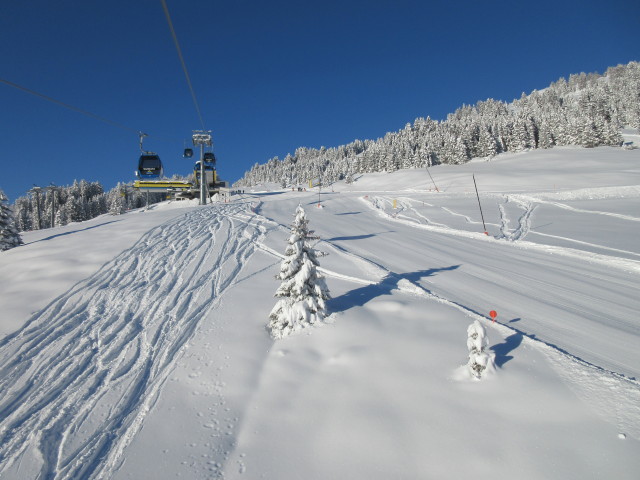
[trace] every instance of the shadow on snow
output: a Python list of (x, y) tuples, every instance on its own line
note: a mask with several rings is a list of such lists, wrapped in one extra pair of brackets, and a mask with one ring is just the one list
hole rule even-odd
[(40, 242), (51, 240), (55, 238), (72, 234), (93, 229), (121, 221), (122, 220), (112, 220), (103, 223), (87, 227), (80, 229), (70, 231), (57, 234), (27, 243), (24, 245), (28, 245)]
[(365, 239), (377, 236), (379, 234), (362, 234), (364, 235), (349, 236), (335, 237), (325, 240), (329, 242), (332, 241), (341, 241), (354, 240), (358, 240)]
[(362, 306), (374, 298), (384, 295), (389, 295), (394, 290), (398, 289), (398, 281), (405, 279), (415, 283), (425, 277), (429, 277), (443, 271), (449, 271), (457, 269), (461, 265), (454, 265), (454, 266), (424, 270), (402, 274), (390, 273), (377, 283), (364, 286), (350, 291), (338, 297), (333, 298), (328, 301), (328, 310), (333, 313), (343, 312), (354, 307)]
[(520, 346), (523, 340), (523, 334), (517, 330), (515, 333), (505, 338), (503, 343), (497, 344), (492, 346), (491, 349), (495, 354), (495, 365), (500, 368), (509, 361), (513, 359), (514, 357), (508, 354)]

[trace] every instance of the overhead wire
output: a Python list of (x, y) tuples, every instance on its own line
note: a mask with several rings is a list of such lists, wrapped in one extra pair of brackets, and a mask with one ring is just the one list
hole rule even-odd
[(4, 83), (12, 87), (41, 98), (58, 105), (97, 120), (115, 127), (123, 129), (130, 132), (141, 133), (137, 130), (120, 123), (79, 108), (28, 88), (5, 79), (0, 78), (0, 82)]
[[(137, 135), (141, 135), (142, 131), (123, 124), (72, 105), (5, 79), (0, 78), (0, 82), (29, 94), (36, 96), (45, 100), (99, 121), (112, 126), (125, 130), (129, 132), (133, 132)], [(167, 5), (165, 0), (161, 0), (164, 11), (171, 33), (176, 48), (186, 79), (202, 129), (205, 130), (204, 122), (196, 95), (189, 74), (175, 31)]]
[(205, 126), (199, 105), (197, 99), (188, 71), (177, 37), (169, 11), (165, 0), (161, 0), (163, 8), (171, 33), (188, 85), (202, 129), (205, 130)]
[(0, 82), (22, 91), (43, 99), (55, 104), (89, 117), (114, 127), (119, 128), (128, 132), (133, 132), (138, 136), (142, 135), (147, 136), (152, 136), (155, 138), (161, 138), (173, 141), (176, 139), (165, 135), (149, 134), (144, 133), (140, 130), (131, 127), (91, 112), (61, 101), (49, 96), (23, 86), (2, 78), (0, 78)]

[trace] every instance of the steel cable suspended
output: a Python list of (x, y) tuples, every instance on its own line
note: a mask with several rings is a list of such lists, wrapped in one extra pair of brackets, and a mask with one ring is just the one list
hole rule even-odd
[(4, 79), (0, 78), (0, 82), (4, 83), (12, 87), (41, 98), (58, 105), (97, 120), (115, 127), (123, 129), (130, 132), (140, 133), (140, 131), (93, 113), (79, 108), (30, 89)]
[(176, 34), (169, 11), (165, 0), (161, 0), (164, 11), (171, 33), (188, 85), (202, 129), (205, 130), (205, 126), (199, 105), (197, 99), (188, 71)]

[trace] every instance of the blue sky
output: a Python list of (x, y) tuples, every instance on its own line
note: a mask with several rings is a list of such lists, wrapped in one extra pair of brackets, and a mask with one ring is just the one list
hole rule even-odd
[[(212, 130), (220, 177), (233, 182), (255, 163), (293, 153), (297, 147), (331, 147), (366, 138), (375, 139), (423, 116), (441, 120), (461, 105), (491, 98), (509, 101), (571, 73), (603, 71), (610, 66), (640, 59), (640, 3), (634, 0), (521, 2), (515, 1), (325, 0), (321, 2), (240, 0), (226, 1), (166, 0), (207, 128)], [(180, 155), (193, 130), (201, 127), (170, 33), (160, 0), (57, 0), (25, 0), (3, 3), (0, 12), (0, 77), (126, 127), (111, 126), (0, 83), (0, 186), (12, 201), (34, 185), (71, 184), (75, 178), (101, 182), (109, 190), (119, 181), (132, 181), (139, 154), (137, 131), (149, 133), (144, 146), (160, 154), (167, 174), (188, 174), (193, 164)]]

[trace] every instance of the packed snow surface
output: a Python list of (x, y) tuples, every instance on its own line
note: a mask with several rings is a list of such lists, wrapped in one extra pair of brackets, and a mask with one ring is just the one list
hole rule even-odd
[[(364, 175), (349, 185), (341, 183), (301, 192), (264, 185), (231, 197), (230, 203), (175, 202), (53, 229), (23, 233), (24, 246), (0, 253), (0, 479), (156, 478), (224, 479), (531, 479), (638, 478), (640, 462), (640, 150), (559, 148), (429, 169), (434, 182), (424, 169)], [(329, 254), (319, 260), (331, 294), (326, 322), (281, 340), (272, 340), (266, 327), (296, 206), (304, 207), (310, 226), (320, 238), (314, 247)], [(496, 369), (478, 381), (468, 371), (467, 329), (477, 320), (484, 327)]]

